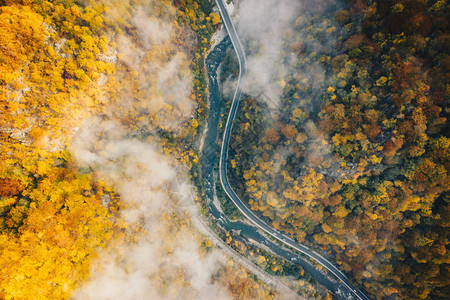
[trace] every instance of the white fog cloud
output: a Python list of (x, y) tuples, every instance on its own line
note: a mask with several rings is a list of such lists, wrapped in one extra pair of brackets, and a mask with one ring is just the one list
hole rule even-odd
[(289, 73), (291, 68), (290, 64), (282, 62), (283, 41), (286, 30), (292, 27), (302, 8), (302, 1), (296, 0), (281, 0), (277, 1), (269, 0), (244, 0), (240, 3), (238, 13), (239, 19), (237, 26), (238, 32), (242, 41), (246, 44), (250, 44), (252, 53), (247, 53), (248, 70), (246, 79), (243, 85), (243, 91), (255, 97), (264, 94), (264, 98), (269, 98), (271, 103), (275, 105), (279, 102), (282, 91), (282, 86), (278, 83), (285, 75)]
[(130, 223), (137, 223), (143, 230), (136, 238), (137, 242), (99, 251), (99, 259), (93, 263), (89, 280), (72, 294), (73, 299), (153, 299), (230, 299), (227, 291), (221, 287), (213, 284), (212, 277), (226, 263), (222, 252), (212, 250), (205, 254), (200, 247), (201, 238), (191, 225), (189, 213), (178, 204), (173, 192), (177, 192), (180, 198), (186, 198), (186, 184), (179, 190), (177, 176), (185, 176), (181, 167), (175, 165), (168, 156), (163, 153), (156, 143), (129, 137), (134, 133), (120, 123), (121, 118), (139, 113), (154, 119), (160, 127), (179, 128), (181, 123), (189, 119), (193, 112), (194, 104), (190, 97), (192, 89), (192, 75), (189, 68), (189, 58), (179, 44), (175, 44), (181, 30), (174, 25), (175, 13), (173, 8), (160, 4), (159, 0), (139, 1), (131, 3), (105, 0), (108, 4), (107, 17), (113, 20), (125, 21), (135, 27), (136, 36), (108, 34), (117, 51), (118, 72), (114, 75), (120, 83), (114, 101), (104, 100), (106, 108), (102, 116), (85, 121), (73, 139), (72, 152), (77, 162), (82, 166), (90, 166), (98, 177), (114, 189), (126, 207), (120, 211), (120, 217)]
[(137, 31), (143, 43), (147, 49), (156, 44), (160, 44), (169, 40), (173, 32), (173, 28), (171, 24), (154, 17), (148, 17), (145, 12), (145, 8), (139, 8), (139, 7), (135, 10), (136, 12), (133, 18), (133, 22), (137, 29)]
[[(103, 121), (99, 118), (85, 123), (73, 143), (73, 153), (78, 163), (92, 167), (102, 179), (115, 188), (121, 199), (128, 207), (121, 212), (121, 217), (130, 223), (139, 222), (145, 231), (136, 244), (124, 245), (117, 249), (107, 249), (100, 253), (100, 262), (95, 263), (89, 281), (72, 295), (74, 299), (209, 299), (212, 295), (217, 299), (229, 299), (227, 292), (220, 287), (211, 283), (211, 278), (224, 263), (224, 257), (220, 252), (212, 251), (202, 255), (198, 236), (189, 225), (188, 214), (177, 206), (177, 199), (172, 199), (167, 193), (168, 189), (178, 190), (176, 183), (177, 172), (166, 156), (160, 153), (156, 147), (147, 143), (126, 137), (126, 131), (113, 121)], [(166, 220), (167, 215), (178, 215), (183, 224), (172, 224), (178, 220)], [(185, 197), (186, 189), (179, 189), (180, 197)]]
[[(119, 1), (109, 1), (106, 15), (113, 20), (126, 20), (128, 24), (133, 25), (134, 29), (133, 33), (124, 34), (109, 33), (110, 39), (118, 54), (118, 66), (123, 66), (127, 74), (118, 73), (118, 80), (124, 82), (120, 87), (120, 109), (124, 109), (130, 112), (139, 111), (146, 111), (150, 117), (157, 116), (157, 124), (162, 128), (178, 130), (183, 122), (192, 117), (195, 103), (190, 97), (192, 90), (192, 82), (193, 76), (190, 70), (190, 58), (182, 42), (190, 43), (193, 36), (174, 23), (176, 12), (173, 7), (163, 5), (154, 0), (137, 2), (136, 6), (127, 5)], [(110, 108), (117, 111), (118, 107)]]

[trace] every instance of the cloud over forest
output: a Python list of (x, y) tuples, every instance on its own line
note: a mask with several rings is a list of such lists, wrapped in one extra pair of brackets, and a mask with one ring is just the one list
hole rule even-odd
[(144, 140), (132, 137), (134, 133), (130, 127), (122, 125), (123, 121), (134, 117), (140, 121), (151, 134), (157, 127), (165, 129), (178, 130), (181, 124), (190, 119), (195, 105), (190, 97), (192, 87), (192, 75), (189, 69), (189, 56), (181, 46), (175, 43), (175, 39), (189, 38), (189, 33), (183, 33), (183, 29), (175, 25), (175, 10), (167, 6), (169, 2), (161, 4), (156, 1), (141, 2), (135, 9), (130, 4), (118, 3), (119, 7), (109, 4), (112, 8), (106, 13), (109, 18), (133, 25), (135, 34), (109, 34), (109, 40), (116, 50), (119, 70), (112, 79), (119, 82), (120, 91), (105, 91), (103, 98), (107, 108), (102, 115), (85, 121), (75, 136), (72, 151), (78, 163), (94, 170), (99, 177), (113, 187), (126, 207), (119, 213), (121, 218), (139, 229), (132, 242), (120, 245), (113, 249), (100, 250), (100, 259), (92, 265), (90, 279), (72, 295), (76, 299), (209, 299), (228, 299), (230, 295), (222, 288), (213, 284), (212, 276), (218, 272), (225, 262), (223, 254), (215, 250), (206, 252), (201, 249), (202, 238), (191, 225), (189, 212), (179, 206), (179, 200), (191, 197), (184, 189), (178, 189), (178, 179), (186, 176), (184, 168), (178, 165), (160, 149), (157, 135)]

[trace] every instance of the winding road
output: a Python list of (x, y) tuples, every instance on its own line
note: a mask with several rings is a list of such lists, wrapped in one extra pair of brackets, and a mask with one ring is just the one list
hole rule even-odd
[(240, 98), (242, 93), (241, 86), (241, 82), (247, 70), (247, 64), (244, 50), (238, 35), (225, 6), (223, 0), (215, 0), (219, 10), (223, 23), (231, 41), (238, 58), (239, 66), (239, 77), (235, 93), (227, 120), (222, 142), (219, 164), (219, 172), (221, 185), (228, 196), (246, 218), (259, 228), (284, 244), (306, 255), (318, 263), (338, 278), (342, 283), (346, 287), (359, 299), (364, 300), (369, 300), (366, 296), (352, 285), (344, 274), (328, 260), (306, 246), (296, 243), (293, 239), (283, 234), (269, 226), (252, 212), (237, 195), (230, 185), (227, 173), (228, 148), (234, 120), (238, 110)]

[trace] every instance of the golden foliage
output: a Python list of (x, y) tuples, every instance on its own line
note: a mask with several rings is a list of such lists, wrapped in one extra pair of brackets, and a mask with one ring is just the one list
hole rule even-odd
[(105, 38), (91, 32), (100, 26), (101, 18), (89, 8), (83, 8), (64, 3), (43, 1), (40, 5), (12, 5), (0, 7), (0, 103), (2, 110), (0, 121), (0, 279), (0, 299), (56, 299), (67, 298), (76, 285), (88, 276), (89, 263), (98, 248), (106, 245), (114, 233), (118, 236), (119, 228), (113, 224), (111, 213), (118, 209), (112, 202), (109, 209), (102, 205), (101, 197), (110, 193), (105, 186), (94, 179), (92, 174), (78, 173), (65, 149), (70, 143), (71, 136), (82, 120), (99, 110), (99, 88), (98, 79), (101, 73), (107, 75), (112, 73), (113, 67), (101, 60), (100, 54), (105, 50)]

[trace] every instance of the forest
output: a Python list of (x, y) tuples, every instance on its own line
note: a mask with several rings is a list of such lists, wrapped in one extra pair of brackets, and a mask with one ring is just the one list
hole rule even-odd
[[(143, 163), (126, 148), (141, 146), (161, 161), (169, 160), (173, 169), (187, 169), (199, 162), (194, 145), (205, 116), (207, 90), (203, 62), (212, 35), (220, 21), (219, 15), (213, 12), (210, 1), (145, 1), (1, 0), (0, 8), (0, 299), (98, 299), (90, 288), (91, 277), (104, 271), (103, 256), (119, 261), (118, 268), (127, 261), (126, 250), (139, 246), (151, 233), (166, 243), (163, 249), (150, 243), (168, 258), (179, 245), (180, 236), (191, 237), (193, 255), (206, 262), (214, 247), (208, 239), (193, 230), (189, 215), (173, 207), (165, 210), (161, 208), (151, 217), (143, 215), (135, 222), (129, 221), (128, 213), (140, 203), (126, 200), (123, 182), (131, 184), (133, 178), (129, 166), (136, 167), (132, 171), (144, 169)], [(249, 275), (248, 271), (226, 259), (210, 283), (222, 287), (232, 297), (270, 299), (277, 293)], [(192, 287), (190, 273), (180, 274), (180, 266), (162, 265), (152, 280), (155, 292), (163, 299), (175, 299)], [(165, 183), (149, 191), (151, 197), (159, 196), (169, 203), (176, 202), (171, 186)], [(123, 144), (125, 153), (105, 154)], [(154, 222), (155, 226), (148, 228), (144, 222)], [(169, 290), (166, 282), (175, 282)]]
[[(294, 60), (294, 69), (284, 77), (276, 79), (282, 88), (282, 98), (276, 107), (262, 97), (248, 95), (242, 100), (231, 148), (229, 170), (234, 185), (244, 195), (250, 207), (273, 227), (335, 259), (338, 266), (371, 297), (379, 299), (448, 299), (449, 248), (449, 151), (448, 102), (450, 97), (449, 74), (449, 6), (447, 1), (404, 0), (400, 1), (371, 1), (349, 0), (342, 5), (329, 1), (322, 5), (309, 2), (312, 12), (298, 16), (291, 28), (284, 33), (284, 57), (286, 61)], [(223, 77), (232, 79), (237, 73), (231, 69)]]
[[(176, 258), (180, 240), (192, 242), (190, 253), (197, 265), (218, 265), (218, 271), (189, 269), (189, 264), (162, 263), (147, 277), (160, 299), (196, 298), (195, 282), (188, 271), (213, 274), (206, 284), (234, 299), (274, 299), (278, 292), (228, 258), (220, 258), (210, 240), (194, 230), (189, 214), (178, 208), (173, 183), (181, 173), (196, 185), (199, 181), (199, 141), (208, 113), (208, 92), (204, 59), (213, 42), (212, 34), (220, 28), (220, 19), (209, 0), (54, 0), (0, 0), (0, 299), (99, 299), (89, 294), (107, 265), (101, 259), (112, 258), (124, 277), (135, 275), (126, 251), (143, 245), (151, 259)], [(283, 94), (275, 105), (248, 92), (242, 100), (231, 143), (229, 172), (233, 187), (268, 224), (332, 259), (372, 299), (449, 299), (449, 148), (448, 103), (450, 98), (449, 5), (447, 0), (320, 1), (304, 0), (310, 9), (299, 15), (283, 35), (283, 62), (293, 63), (293, 68), (276, 82)], [(314, 291), (316, 286), (298, 278), (308, 278), (304, 271), (228, 233), (221, 233), (224, 242), (271, 274), (299, 273), (292, 281), (306, 290), (305, 295), (330, 299), (330, 294)], [(230, 53), (223, 67), (223, 81), (236, 78), (235, 59)], [(155, 204), (144, 206), (132, 192), (145, 186)], [(230, 203), (224, 202), (234, 218), (242, 217)], [(139, 180), (153, 172), (160, 176), (152, 181)], [(151, 210), (136, 216), (133, 211), (142, 206)], [(157, 245), (149, 243), (150, 237), (162, 241)], [(245, 44), (251, 55), (255, 43)]]

